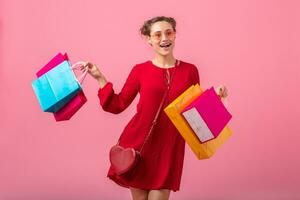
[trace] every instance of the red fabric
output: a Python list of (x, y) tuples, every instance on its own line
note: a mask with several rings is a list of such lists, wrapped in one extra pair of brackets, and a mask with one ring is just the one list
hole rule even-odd
[[(124, 147), (132, 147), (139, 150), (143, 143), (144, 139), (148, 133), (166, 88), (164, 84), (164, 73), (167, 69), (157, 67), (150, 60), (143, 63), (135, 65), (132, 69), (120, 93), (115, 93), (112, 82), (108, 82), (103, 88), (98, 90), (98, 96), (100, 100), (100, 104), (105, 111), (117, 114), (122, 112), (129, 106), (139, 92), (140, 96), (137, 106), (137, 111), (124, 129), (120, 137), (120, 145)], [(110, 166), (107, 176), (118, 184), (124, 187), (133, 187), (147, 190), (152, 189), (169, 189), (175, 191), (179, 190), (183, 166), (185, 144), (184, 140), (162, 109), (157, 123), (148, 142), (145, 145), (142, 154), (142, 158), (135, 170), (128, 174), (120, 176), (116, 175)], [(165, 107), (176, 98), (190, 86), (199, 82), (199, 76), (198, 71), (195, 65), (180, 61), (180, 65), (168, 69), (174, 75), (171, 87), (163, 108)]]

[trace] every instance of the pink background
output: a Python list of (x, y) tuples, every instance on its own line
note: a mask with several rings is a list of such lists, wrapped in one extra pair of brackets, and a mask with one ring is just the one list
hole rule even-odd
[(233, 116), (230, 126), (235, 133), (212, 159), (198, 161), (187, 146), (181, 191), (171, 194), (172, 199), (244, 200), (261, 199), (299, 199), (300, 171), (299, 150), (300, 128), (299, 124), (300, 110), (299, 102), (300, 56), (299, 0), (247, 0), (173, 1), (169, 0), (133, 1), (95, 1), (88, 0), (66, 1), (51, 0), (46, 1), (30, 0), (25, 1), (1, 0), (0, 5), (0, 124), (0, 200), (45, 199), (49, 200), (64, 199), (81, 200), (112, 199), (130, 199), (129, 191), (116, 185), (105, 176), (109, 165), (108, 154), (110, 146), (114, 144), (122, 130), (134, 113), (138, 97), (130, 107), (118, 116), (100, 110), (97, 95), (98, 85), (90, 76), (85, 80), (84, 90), (89, 102), (69, 121), (57, 123), (51, 114), (42, 112), (34, 95), (31, 84), (37, 70), (58, 52), (67, 52), (73, 62), (81, 60), (88, 60), (97, 64), (108, 79), (114, 83), (115, 90), (119, 92), (132, 66), (153, 57), (152, 50), (137, 32), (144, 20), (157, 15), (174, 16), (179, 24), (175, 51), (175, 57), (197, 65), (203, 88), (225, 84), (229, 90), (227, 105)]

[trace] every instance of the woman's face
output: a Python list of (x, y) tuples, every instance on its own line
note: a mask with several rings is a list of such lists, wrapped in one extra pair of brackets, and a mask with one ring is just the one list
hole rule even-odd
[(172, 53), (175, 43), (176, 34), (173, 29), (172, 25), (169, 23), (164, 21), (160, 21), (153, 24), (152, 23), (150, 34), (150, 36), (148, 36), (148, 42), (153, 48), (156, 53), (161, 55), (164, 56), (165, 56)]

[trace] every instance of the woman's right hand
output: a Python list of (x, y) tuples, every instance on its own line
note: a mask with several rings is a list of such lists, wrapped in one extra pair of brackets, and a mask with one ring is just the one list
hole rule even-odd
[(104, 75), (103, 75), (95, 64), (88, 62), (86, 62), (84, 66), (84, 69), (88, 68), (88, 73), (94, 78), (97, 80), (100, 85), (101, 89), (107, 82), (107, 81)]

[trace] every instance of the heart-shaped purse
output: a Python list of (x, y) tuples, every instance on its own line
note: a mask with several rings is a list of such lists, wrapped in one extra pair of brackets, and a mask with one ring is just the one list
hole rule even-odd
[(114, 145), (110, 150), (110, 161), (117, 175), (120, 175), (132, 169), (137, 163), (140, 158), (140, 152), (137, 151), (132, 148), (123, 148), (123, 147), (119, 145)]

